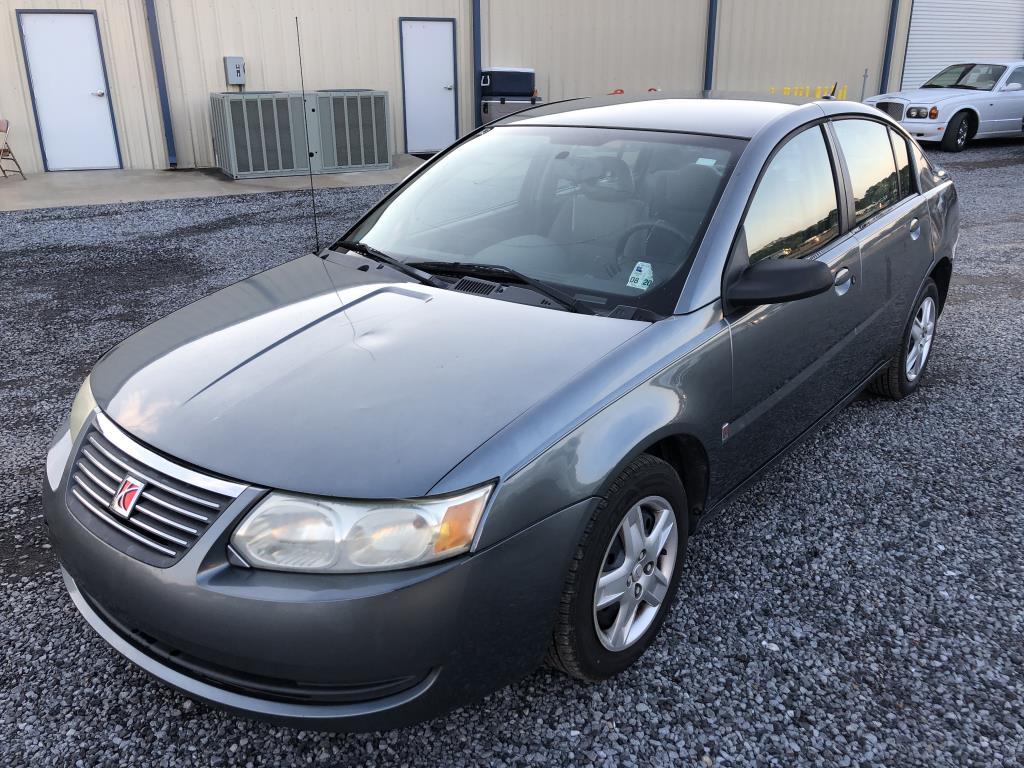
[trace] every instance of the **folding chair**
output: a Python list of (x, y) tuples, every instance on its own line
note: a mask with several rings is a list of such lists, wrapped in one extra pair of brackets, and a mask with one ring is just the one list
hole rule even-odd
[[(20, 164), (16, 158), (8, 143), (9, 120), (4, 119), (0, 119), (0, 173), (5, 178), (9, 175), (8, 171), (14, 172), (15, 169), (21, 176), (23, 180), (27, 180), (22, 170)], [(5, 167), (4, 162), (14, 163), (14, 168)]]

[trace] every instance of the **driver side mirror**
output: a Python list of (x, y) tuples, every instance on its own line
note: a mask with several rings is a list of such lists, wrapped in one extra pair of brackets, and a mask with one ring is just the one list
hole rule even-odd
[(825, 263), (811, 259), (766, 259), (749, 266), (741, 272), (727, 288), (726, 297), (729, 304), (736, 307), (745, 307), (793, 301), (819, 294), (831, 289), (835, 281), (831, 271)]
[(1005, 85), (1000, 91), (1006, 92), (1017, 91), (1021, 90), (1024, 85), (1018, 82), (1013, 82)]

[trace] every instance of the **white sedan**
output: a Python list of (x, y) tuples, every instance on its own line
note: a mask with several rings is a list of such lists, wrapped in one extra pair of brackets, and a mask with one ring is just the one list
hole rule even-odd
[(943, 151), (960, 152), (972, 138), (1024, 137), (1024, 60), (1009, 61), (954, 64), (944, 69), (917, 89), (882, 94), (865, 100), (866, 104), (872, 105), (898, 121), (918, 140), (940, 142)]

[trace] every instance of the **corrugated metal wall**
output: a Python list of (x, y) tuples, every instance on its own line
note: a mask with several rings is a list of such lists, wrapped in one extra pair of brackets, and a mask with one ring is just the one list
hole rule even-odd
[(902, 80), (902, 88), (915, 88), (949, 64), (982, 59), (1024, 59), (1024, 0), (914, 0), (914, 4)]
[(818, 0), (811, 2), (796, 0), (720, 0), (718, 41), (716, 47), (714, 89), (717, 94), (750, 93), (798, 99), (815, 98), (838, 82), (839, 95), (854, 100), (860, 100), (864, 69), (868, 69), (866, 97), (879, 92), (881, 68), (890, 12), (890, 0)]
[(0, 4), (0, 116), (11, 121), (11, 144), (27, 174), (43, 171), (43, 164), (32, 109), (32, 104), (16, 16), (16, 9), (41, 9), (96, 10), (107, 70), (114, 113), (125, 168), (162, 168), (167, 164), (154, 71), (142, 0), (3, 0)]
[(619, 87), (628, 93), (645, 92), (648, 88), (699, 93), (702, 87), (704, 50), (707, 22), (707, 0), (496, 0), (482, 0), (483, 34), (483, 62), (485, 66), (528, 66), (536, 69), (538, 88), (545, 101), (607, 93)]
[(343, 87), (387, 90), (391, 95), (393, 149), (400, 152), (404, 146), (398, 23), (399, 16), (456, 17), (461, 131), (472, 128), (472, 37), (467, 0), (303, 0), (158, 0), (157, 4), (179, 167), (214, 165), (208, 93), (225, 90), (222, 56), (239, 55), (246, 57), (247, 90), (299, 90), (300, 84), (294, 17), (299, 15), (303, 46), (305, 82), (307, 90)]
[[(456, 19), (460, 130), (464, 133), (474, 125), (471, 0), (155, 0), (160, 31), (179, 168), (214, 165), (208, 93), (225, 90), (222, 56), (239, 55), (246, 57), (249, 90), (297, 90), (300, 86), (293, 17), (300, 16), (307, 88), (360, 87), (390, 91), (393, 150), (404, 150), (403, 110), (398, 20), (402, 15)], [(696, 94), (702, 91), (708, 0), (482, 0), (482, 57), (485, 66), (533, 66), (538, 72), (538, 87), (546, 101), (607, 92), (620, 88), (632, 95), (651, 88)], [(867, 96), (877, 92), (891, 0), (720, 0), (713, 92), (806, 101), (837, 79), (849, 98), (860, 98), (861, 74), (868, 67)], [(0, 0), (0, 112), (14, 121), (13, 142), (29, 171), (42, 170), (15, 16), (15, 8), (97, 8), (116, 117), (126, 168), (162, 168), (167, 161), (143, 0)], [(893, 85), (898, 84), (910, 15), (911, 0), (901, 0), (900, 22), (895, 38)]]

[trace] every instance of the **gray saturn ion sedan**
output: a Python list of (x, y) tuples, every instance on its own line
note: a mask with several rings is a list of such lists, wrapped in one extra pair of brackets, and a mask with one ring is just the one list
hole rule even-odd
[(45, 515), (71, 597), (89, 624), (122, 655), (172, 687), (235, 712), (304, 727), (351, 730), (387, 728), (429, 718), (526, 675), (543, 661), (582, 680), (602, 680), (635, 664), (659, 632), (681, 580), (689, 535), (865, 387), (897, 400), (915, 392), (926, 369), (951, 275), (960, 218), (955, 188), (900, 125), (871, 107), (831, 100), (799, 106), (752, 102), (653, 98), (629, 101), (576, 101), (531, 109), (478, 130), (420, 168), (330, 247), (254, 276), (185, 307), (118, 344), (95, 365), (49, 450), (44, 487)]

